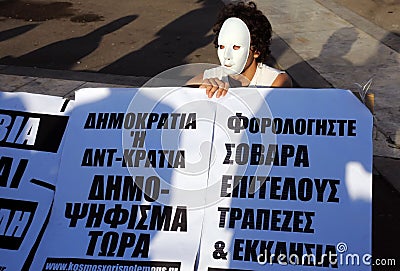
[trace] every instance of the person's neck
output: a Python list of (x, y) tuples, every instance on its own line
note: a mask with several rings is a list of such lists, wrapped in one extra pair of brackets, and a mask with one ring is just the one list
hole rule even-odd
[(254, 57), (252, 61), (250, 64), (241, 74), (247, 78), (250, 82), (252, 80), (256, 72), (258, 63), (256, 61)]

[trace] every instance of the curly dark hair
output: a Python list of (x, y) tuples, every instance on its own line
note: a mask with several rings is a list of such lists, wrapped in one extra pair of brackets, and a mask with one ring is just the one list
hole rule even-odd
[(241, 1), (240, 2), (228, 4), (221, 10), (219, 14), (216, 22), (213, 28), (214, 34), (215, 32), (214, 44), (217, 49), (218, 45), (218, 36), (223, 23), (227, 19), (231, 17), (236, 17), (244, 21), (248, 28), (250, 33), (251, 39), (251, 46), (252, 50), (258, 51), (261, 55), (255, 60), (258, 62), (264, 62), (270, 54), (270, 47), (272, 32), (272, 28), (270, 23), (266, 16), (259, 10), (254, 2), (250, 2), (246, 3)]

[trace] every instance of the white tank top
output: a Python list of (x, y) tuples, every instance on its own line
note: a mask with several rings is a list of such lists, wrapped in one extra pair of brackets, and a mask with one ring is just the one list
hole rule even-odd
[(257, 67), (256, 71), (251, 81), (249, 86), (259, 86), (270, 87), (275, 80), (279, 74), (284, 74), (285, 72), (268, 66), (264, 64), (260, 63), (257, 66)]

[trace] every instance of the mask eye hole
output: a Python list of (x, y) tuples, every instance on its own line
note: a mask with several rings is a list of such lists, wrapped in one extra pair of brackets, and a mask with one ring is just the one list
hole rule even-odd
[(239, 50), (241, 47), (242, 46), (234, 45), (233, 48), (235, 50)]
[(226, 47), (223, 45), (219, 45), (219, 49), (224, 49)]

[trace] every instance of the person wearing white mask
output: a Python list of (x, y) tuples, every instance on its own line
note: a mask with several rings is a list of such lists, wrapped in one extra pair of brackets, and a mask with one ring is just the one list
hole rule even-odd
[(201, 81), (200, 88), (205, 88), (207, 96), (210, 98), (214, 96), (218, 98), (226, 95), (230, 86), (253, 86), (276, 87), (291, 87), (292, 83), (290, 77), (283, 71), (270, 67), (263, 63), (271, 53), (269, 48), (272, 32), (271, 26), (268, 20), (256, 6), (253, 2), (246, 3), (240, 2), (235, 4), (229, 4), (223, 8), (213, 29), (216, 36), (214, 41), (221, 66), (213, 69), (205, 70), (200, 78), (196, 77), (189, 84)]

